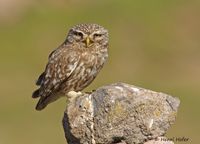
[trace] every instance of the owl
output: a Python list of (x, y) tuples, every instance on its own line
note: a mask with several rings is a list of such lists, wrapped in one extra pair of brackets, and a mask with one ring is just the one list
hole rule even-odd
[(109, 38), (108, 35), (108, 31), (103, 27), (97, 24), (78, 24), (70, 29), (68, 33), (65, 41), (56, 49), (49, 54), (48, 62), (44, 71), (39, 77), (35, 84), (40, 87), (32, 93), (32, 98), (40, 98), (36, 106), (36, 110), (41, 110), (45, 108), (48, 104), (53, 102), (60, 98), (60, 97), (65, 96), (71, 91), (78, 92), (82, 90), (88, 86), (95, 78), (99, 72), (102, 68), (108, 57), (108, 42)]

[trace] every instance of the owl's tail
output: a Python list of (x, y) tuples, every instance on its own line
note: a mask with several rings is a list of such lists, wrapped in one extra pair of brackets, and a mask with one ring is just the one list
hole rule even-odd
[(47, 99), (48, 101), (48, 97), (41, 97), (40, 89), (38, 89), (34, 91), (32, 95), (32, 98), (36, 98), (40, 97), (40, 98), (36, 106), (36, 110), (40, 111), (41, 110), (45, 108), (47, 106), (48, 102)]
[(49, 104), (55, 101), (63, 95), (61, 95), (49, 94), (51, 95), (41, 96), (36, 106), (36, 110), (40, 111), (41, 110), (42, 110)]
[(32, 95), (32, 98), (36, 98), (40, 97), (40, 90), (38, 89), (34, 91)]
[(48, 104), (47, 100), (46, 102), (46, 97), (41, 97), (36, 106), (35, 109), (39, 111), (43, 110)]
[(37, 104), (35, 108), (36, 110), (40, 110), (44, 109), (47, 105), (48, 104), (46, 99), (48, 98), (46, 97), (41, 97), (40, 89), (38, 89), (34, 91), (32, 95), (32, 98), (36, 98), (40, 97), (40, 99)]

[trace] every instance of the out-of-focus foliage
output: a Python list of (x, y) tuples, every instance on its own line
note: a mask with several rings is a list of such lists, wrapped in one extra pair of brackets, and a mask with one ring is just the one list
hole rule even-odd
[(199, 126), (200, 116), (199, 110), (200, 94), (199, 86), (200, 82), (200, 2), (193, 0), (188, 1), (184, 0), (156, 0), (152, 1), (138, 0), (128, 0), (124, 1), (118, 0), (60, 0), (55, 1), (51, 0), (0, 0), (0, 95), (1, 99), (0, 104), (0, 144), (53, 144), (57, 143), (62, 144), (66, 143), (64, 137), (61, 121), (66, 104), (64, 98), (48, 106), (44, 111), (38, 112), (34, 110), (36, 101), (30, 98), (32, 91), (36, 88), (34, 83), (38, 75), (42, 72), (47, 61), (48, 54), (55, 48), (64, 41), (67, 32), (70, 27), (78, 23), (97, 23), (102, 25), (108, 29), (110, 33), (110, 42), (109, 59), (105, 66), (94, 82), (87, 89), (88, 91), (96, 88), (102, 85), (119, 81), (128, 83), (157, 91), (161, 91), (181, 98), (181, 105), (175, 125), (168, 132), (168, 137), (189, 137), (189, 143), (198, 143)]

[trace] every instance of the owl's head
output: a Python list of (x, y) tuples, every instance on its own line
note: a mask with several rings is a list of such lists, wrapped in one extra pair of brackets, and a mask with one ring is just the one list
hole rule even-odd
[(97, 24), (78, 24), (70, 29), (67, 37), (67, 41), (71, 43), (79, 43), (88, 47), (92, 46), (93, 44), (100, 45), (107, 45), (108, 43), (109, 38), (108, 37), (108, 31), (103, 27)]

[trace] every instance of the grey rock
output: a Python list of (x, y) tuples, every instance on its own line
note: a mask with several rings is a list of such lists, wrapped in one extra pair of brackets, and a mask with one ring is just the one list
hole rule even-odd
[(180, 103), (179, 99), (166, 94), (149, 90), (131, 85), (122, 83), (117, 83), (106, 86), (103, 86), (90, 94), (86, 94), (86, 93), (81, 96), (71, 98), (69, 103), (64, 114), (63, 121), (63, 125), (66, 139), (69, 144), (110, 144), (115, 143), (134, 144), (138, 144), (146, 142), (157, 138), (164, 135), (170, 126), (174, 123), (177, 113), (178, 107)]

